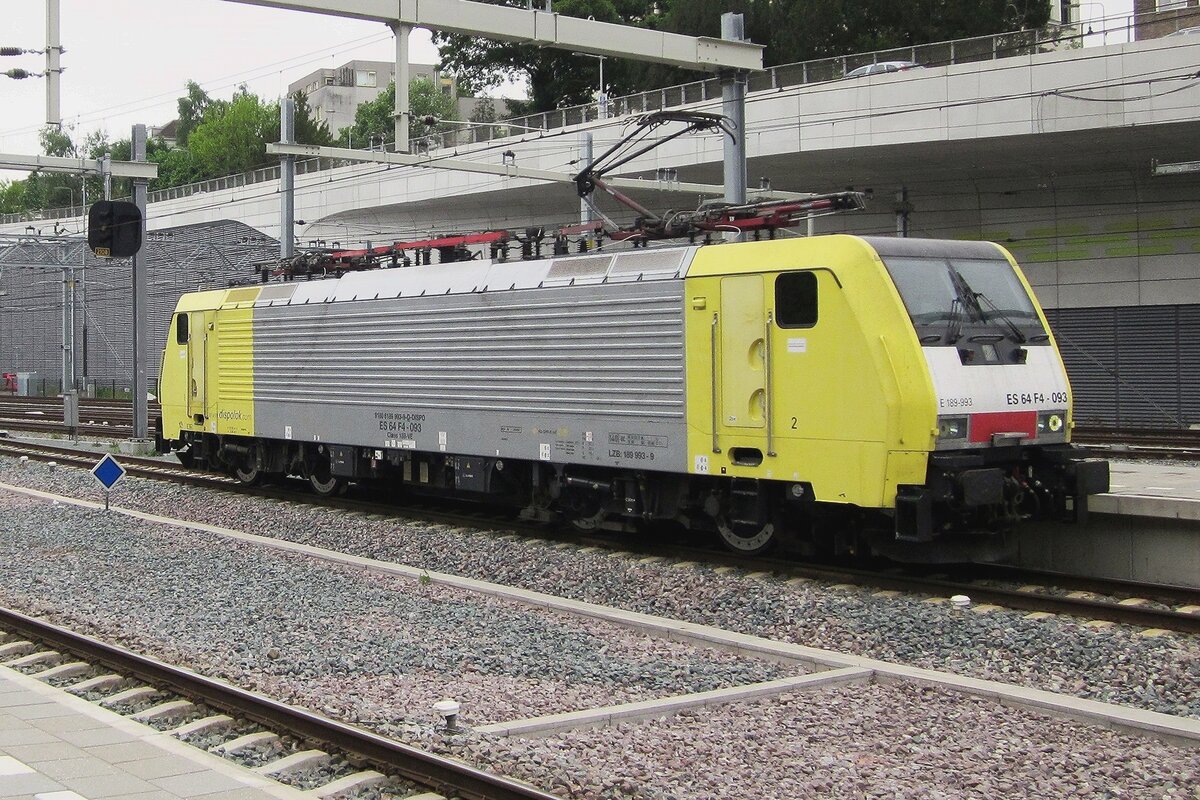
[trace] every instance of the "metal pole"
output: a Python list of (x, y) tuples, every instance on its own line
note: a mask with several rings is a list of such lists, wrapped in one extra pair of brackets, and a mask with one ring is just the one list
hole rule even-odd
[[(294, 223), (295, 213), (294, 204), (295, 158), (291, 156), (281, 156), (281, 207), (280, 252), (281, 259), (290, 259), (294, 253)], [(289, 97), (281, 101), (280, 107), (281, 115), (281, 141), (286, 144), (295, 143), (294, 119), (295, 115), (295, 105), (293, 99)]]
[(63, 269), (63, 362), (62, 389), (64, 425), (69, 436), (74, 439), (78, 431), (78, 397), (74, 385), (74, 317), (73, 312), (74, 290), (74, 266), (64, 264)]
[(47, 25), (46, 46), (46, 124), (61, 129), (60, 102), (60, 90), (61, 68), (60, 61), (62, 50), (60, 38), (60, 0), (46, 0), (46, 21)]
[(71, 335), (69, 305), (70, 295), (70, 277), (71, 267), (65, 264), (62, 268), (62, 329), (61, 333), (62, 341), (61, 386), (61, 390), (65, 394), (72, 384), (73, 366), (71, 362)]
[(104, 188), (104, 200), (111, 200), (112, 185), (111, 162), (112, 162), (111, 153), (105, 153), (101, 165)]
[(896, 236), (902, 238), (907, 238), (909, 235), (909, 217), (912, 209), (912, 205), (908, 199), (908, 192), (907, 187), (901, 187), (896, 196), (895, 214), (896, 232)]
[[(133, 200), (141, 214), (142, 246), (132, 259), (133, 305), (133, 388), (132, 396), (133, 424), (133, 440), (148, 439), (148, 418), (146, 357), (147, 329), (147, 278), (144, 252), (146, 235), (147, 180), (134, 178), (133, 182)], [(137, 124), (132, 129), (132, 161), (145, 161), (147, 136), (145, 124)]]
[(392, 27), (395, 37), (396, 60), (395, 69), (395, 109), (394, 113), (395, 135), (395, 152), (409, 153), (409, 120), (410, 116), (409, 99), (409, 83), (410, 79), (409, 62), (409, 35), (412, 29), (410, 25), (394, 23)]
[[(582, 132), (580, 136), (580, 148), (581, 152), (580, 163), (586, 166), (591, 164), (593, 157), (593, 136), (591, 132)], [(586, 224), (594, 220), (591, 206), (586, 199), (580, 198), (580, 223)]]
[[(82, 330), (81, 357), (77, 362), (81, 371), (82, 384), (81, 388), (86, 392), (87, 365), (87, 316), (86, 293), (86, 262), (88, 249), (85, 244), (81, 249), (81, 259), (79, 277), (79, 300), (82, 307)], [(82, 202), (83, 208), (82, 215), (85, 227), (88, 214), (87, 205), (87, 174), (82, 177)]]
[(608, 115), (608, 99), (605, 87), (604, 78), (604, 62), (606, 57), (602, 55), (597, 57), (599, 58), (599, 92), (597, 97), (598, 119), (607, 119)]
[[(745, 74), (735, 71), (726, 73), (722, 76), (722, 112), (730, 121), (735, 137), (724, 136), (724, 173), (725, 201), (740, 206), (746, 202), (747, 179), (745, 125)], [(721, 17), (721, 27), (722, 39), (740, 41), (744, 40), (743, 14), (725, 13)]]

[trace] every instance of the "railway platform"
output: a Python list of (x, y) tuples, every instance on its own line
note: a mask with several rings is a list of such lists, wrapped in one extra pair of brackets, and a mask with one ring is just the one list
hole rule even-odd
[(1110, 459), (1110, 492), (1090, 498), (1088, 520), (1083, 526), (1040, 524), (1020, 528), (1018, 556), (1012, 561), (1022, 567), (1074, 574), (1084, 571), (1097, 577), (1200, 588), (1200, 468), (1199, 464), (1183, 462), (1112, 461)]
[(1093, 498), (1091, 510), (1104, 513), (1130, 513), (1122, 510), (1139, 505), (1134, 498), (1159, 500), (1158, 504), (1141, 502), (1146, 511), (1159, 510), (1162, 514), (1140, 514), (1154, 516), (1164, 515), (1186, 519), (1200, 520), (1200, 465), (1186, 462), (1162, 463), (1110, 460), (1110, 493)]
[(190, 800), (298, 800), (312, 797), (193, 747), (145, 725), (133, 721), (15, 671), (0, 666), (0, 800)]

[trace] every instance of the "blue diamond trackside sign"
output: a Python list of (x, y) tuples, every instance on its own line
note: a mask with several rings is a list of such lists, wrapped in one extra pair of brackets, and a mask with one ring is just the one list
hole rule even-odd
[(126, 474), (126, 470), (110, 454), (106, 454), (93, 468), (91, 472), (98, 482), (107, 490), (111, 490)]

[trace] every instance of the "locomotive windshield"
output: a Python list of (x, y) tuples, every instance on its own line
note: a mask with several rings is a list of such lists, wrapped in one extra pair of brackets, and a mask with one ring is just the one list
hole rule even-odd
[(939, 341), (952, 345), (968, 330), (975, 331), (985, 327), (1022, 343), (1045, 343), (1048, 338), (1032, 301), (1010, 264), (1003, 259), (979, 259), (892, 255), (883, 259), (922, 341), (928, 343)]

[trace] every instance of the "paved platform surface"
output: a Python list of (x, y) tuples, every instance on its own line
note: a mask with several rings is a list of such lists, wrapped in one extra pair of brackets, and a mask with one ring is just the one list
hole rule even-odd
[(1111, 494), (1121, 495), (1132, 494), (1193, 500), (1200, 501), (1200, 465), (1188, 462), (1166, 464), (1131, 461), (1110, 460)]
[(0, 667), (0, 800), (227, 800), (297, 800), (310, 796), (267, 779), (210, 754), (13, 670)]
[(1102, 513), (1193, 521), (1200, 521), (1200, 466), (1190, 463), (1153, 463), (1111, 460), (1110, 465), (1110, 490), (1108, 494), (1093, 497), (1089, 503), (1090, 510)]

